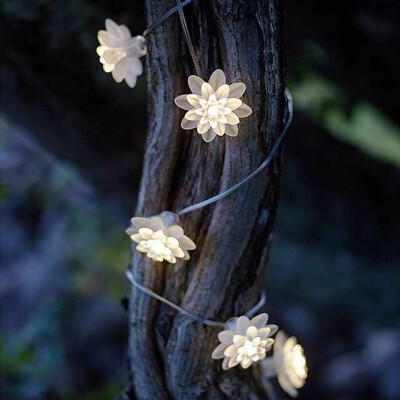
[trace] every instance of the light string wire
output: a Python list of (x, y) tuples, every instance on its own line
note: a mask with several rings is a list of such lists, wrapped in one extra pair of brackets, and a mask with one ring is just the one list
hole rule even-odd
[(164, 14), (158, 21), (154, 23), (143, 32), (142, 36), (146, 38), (147, 36), (159, 26), (167, 19), (180, 9), (181, 9), (185, 6), (193, 1), (194, 0), (184, 0), (184, 1), (179, 4), (181, 5), (177, 5)]
[(264, 386), (266, 390), (268, 395), (268, 399), (271, 400), (276, 400), (278, 399), (276, 395), (275, 391), (272, 384), (269, 380), (270, 379), (265, 379), (263, 382), (263, 386)]
[(190, 35), (186, 21), (183, 8), (183, 4), (181, 0), (176, 0), (177, 7), (178, 9), (178, 13), (180, 22), (184, 35), (192, 60), (196, 71), (197, 76), (201, 76), (201, 74), (200, 67)]
[(293, 116), (293, 100), (290, 92), (288, 88), (285, 88), (286, 118), (285, 124), (283, 129), (281, 133), (276, 140), (270, 152), (266, 158), (260, 166), (253, 172), (238, 183), (219, 194), (195, 204), (187, 207), (175, 213), (176, 215), (181, 216), (207, 206), (220, 200), (224, 198), (244, 185), (260, 173), (264, 169), (265, 169), (273, 158), (277, 151), (291, 123)]
[[(126, 276), (130, 283), (140, 290), (144, 293), (160, 301), (181, 313), (196, 321), (206, 325), (218, 327), (225, 327), (225, 322), (211, 320), (200, 316), (190, 311), (183, 308), (160, 295), (159, 295), (149, 288), (140, 283), (134, 276), (128, 267), (126, 272)], [(262, 290), (260, 300), (250, 310), (245, 313), (246, 316), (249, 317), (253, 316), (266, 302), (266, 292)]]

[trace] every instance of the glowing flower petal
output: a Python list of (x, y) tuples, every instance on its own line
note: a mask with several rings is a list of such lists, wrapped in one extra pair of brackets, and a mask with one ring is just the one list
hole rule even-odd
[(230, 85), (229, 86), (230, 92), (229, 97), (232, 98), (238, 98), (242, 97), (246, 90), (246, 86), (244, 83), (240, 82), (237, 82)]
[(298, 389), (304, 386), (308, 371), (307, 370), (306, 360), (302, 346), (297, 343), (297, 340), (294, 336), (289, 338), (281, 331), (277, 334), (273, 349), (273, 356), (266, 359), (261, 363), (261, 368), (264, 375), (269, 378), (276, 375), (281, 388), (292, 397), (298, 397)]
[(181, 95), (177, 97), (174, 99), (176, 105), (180, 108), (181, 108), (185, 110), (190, 110), (194, 107), (189, 103), (190, 102), (186, 99), (190, 96), (186, 95)]
[[(209, 142), (217, 136), (227, 135), (233, 137), (237, 136), (238, 131), (237, 125), (234, 129), (230, 126), (239, 124), (241, 118), (251, 114), (251, 108), (243, 103), (239, 98), (244, 94), (246, 87), (243, 83), (239, 82), (227, 85), (225, 74), (220, 70), (216, 70), (212, 74), (208, 82), (204, 82), (201, 78), (191, 74), (188, 80), (188, 84), (192, 94), (178, 96), (175, 100), (177, 106), (187, 111), (181, 125), (182, 128), (186, 130), (197, 128), (197, 132), (201, 135), (204, 141)], [(184, 120), (193, 121), (197, 121), (197, 124), (189, 123)]]
[(261, 314), (250, 320), (245, 315), (238, 318), (232, 318), (225, 323), (225, 329), (219, 333), (218, 338), (221, 342), (216, 348), (211, 355), (213, 359), (219, 359), (224, 358), (222, 365), (223, 369), (228, 369), (240, 364), (243, 369), (251, 367), (252, 363), (261, 360), (266, 357), (266, 352), (270, 350), (274, 342), (273, 338), (262, 339), (259, 331), (268, 332), (272, 332), (271, 325), (265, 325), (268, 319), (268, 314)]
[(191, 259), (187, 250), (193, 250), (197, 247), (191, 239), (184, 235), (183, 229), (176, 223), (178, 219), (175, 214), (168, 212), (163, 212), (158, 216), (147, 218), (136, 217), (131, 219), (132, 225), (126, 231), (132, 240), (138, 244), (136, 248), (141, 252), (146, 253), (148, 257), (156, 261), (167, 261), (171, 263), (175, 263), (177, 258), (184, 259)]
[(141, 36), (132, 37), (129, 29), (124, 25), (119, 25), (110, 19), (105, 20), (106, 30), (100, 30), (98, 33), (98, 39), (101, 46), (97, 47), (96, 51), (99, 56), (105, 72), (111, 73), (115, 81), (119, 83), (125, 80), (128, 86), (132, 88), (136, 85), (137, 79), (143, 72), (143, 67), (139, 58), (146, 54), (145, 39)]
[(210, 77), (209, 82), (209, 83), (215, 91), (221, 86), (225, 84), (226, 83), (226, 79), (225, 75), (223, 71), (219, 69), (218, 69), (214, 71)]

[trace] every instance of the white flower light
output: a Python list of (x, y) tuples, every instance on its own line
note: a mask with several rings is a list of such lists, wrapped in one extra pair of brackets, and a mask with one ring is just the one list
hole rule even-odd
[(222, 368), (226, 370), (239, 364), (245, 369), (251, 366), (252, 363), (261, 360), (266, 357), (266, 352), (270, 350), (274, 342), (271, 337), (279, 328), (275, 325), (266, 325), (268, 318), (268, 314), (264, 313), (250, 319), (245, 316), (229, 319), (225, 325), (226, 330), (219, 333), (218, 337), (221, 343), (216, 347), (212, 354), (213, 359), (223, 359)]
[(214, 71), (207, 83), (198, 76), (192, 75), (188, 78), (188, 84), (193, 94), (186, 94), (178, 96), (175, 100), (177, 106), (187, 111), (181, 123), (181, 127), (186, 130), (197, 128), (197, 132), (201, 135), (204, 141), (211, 142), (217, 135), (222, 136), (225, 134), (233, 137), (238, 135), (238, 130), (239, 118), (243, 118), (249, 116), (253, 110), (239, 99), (244, 93), (246, 89), (246, 84), (239, 82), (227, 85), (225, 75), (223, 71), (219, 69)]
[(146, 253), (149, 258), (161, 262), (165, 260), (171, 263), (176, 263), (178, 257), (186, 260), (191, 259), (188, 250), (193, 250), (197, 247), (189, 237), (185, 236), (182, 227), (176, 224), (178, 219), (176, 215), (170, 212), (163, 212), (158, 216), (147, 218), (135, 217), (131, 219), (132, 226), (127, 229), (126, 232), (134, 242), (138, 243), (137, 250), (141, 252)]
[(110, 19), (106, 19), (105, 23), (106, 29), (98, 31), (98, 38), (100, 45), (96, 50), (100, 57), (100, 61), (103, 65), (104, 72), (111, 72), (115, 81), (119, 83), (125, 80), (129, 87), (133, 88), (136, 85), (137, 77), (143, 73), (143, 67), (139, 58), (146, 54), (145, 40), (143, 36), (132, 37), (129, 28), (124, 25), (119, 25)]
[(264, 360), (261, 364), (262, 372), (268, 377), (277, 376), (278, 381), (283, 390), (292, 397), (298, 397), (298, 389), (304, 386), (308, 371), (307, 368), (303, 347), (297, 343), (297, 339), (293, 337), (288, 338), (281, 330), (276, 336), (273, 351), (273, 357)]

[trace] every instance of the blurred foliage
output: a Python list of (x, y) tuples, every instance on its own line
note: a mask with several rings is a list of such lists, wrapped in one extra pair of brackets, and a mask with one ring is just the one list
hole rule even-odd
[(394, 124), (390, 122), (371, 104), (360, 101), (350, 102), (350, 96), (337, 84), (322, 77), (315, 72), (307, 71), (306, 75), (290, 84), (296, 107), (300, 110), (307, 113), (316, 123), (320, 124), (339, 139), (358, 147), (361, 151), (400, 167), (400, 131)]

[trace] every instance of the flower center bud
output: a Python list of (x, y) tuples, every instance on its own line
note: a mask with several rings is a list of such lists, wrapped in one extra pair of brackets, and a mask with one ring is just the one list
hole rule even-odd
[(257, 354), (257, 347), (253, 345), (252, 341), (246, 340), (244, 344), (243, 349), (244, 350), (246, 355), (251, 357), (252, 356), (256, 354)]
[(163, 251), (165, 246), (164, 245), (161, 241), (157, 240), (149, 240), (148, 242), (151, 252), (158, 255), (161, 255)]
[(219, 113), (219, 107), (217, 105), (213, 105), (208, 108), (208, 115), (211, 117), (217, 117)]

